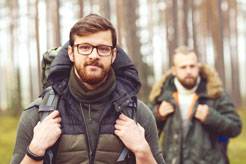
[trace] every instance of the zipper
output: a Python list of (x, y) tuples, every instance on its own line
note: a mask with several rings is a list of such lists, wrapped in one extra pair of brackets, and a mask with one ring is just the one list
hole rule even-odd
[(96, 141), (95, 146), (96, 144), (95, 151), (95, 155), (96, 157), (96, 152), (97, 148), (100, 135), (101, 129), (101, 123), (104, 117), (111, 108), (110, 106), (107, 110), (107, 107), (102, 111), (101, 116), (99, 119), (98, 125), (99, 124), (98, 132), (96, 137)]
[[(80, 104), (80, 108), (82, 112), (83, 122), (84, 120), (85, 129), (86, 133), (85, 133), (87, 141), (88, 148), (89, 150), (88, 149), (89, 154), (88, 152), (89, 159), (89, 163), (92, 163), (91, 159), (92, 161), (92, 151), (91, 146), (89, 140), (88, 132), (88, 128), (86, 122), (84, 113), (81, 103)], [(90, 116), (90, 104), (89, 106), (89, 118)], [(89, 119), (91, 119), (90, 117)]]

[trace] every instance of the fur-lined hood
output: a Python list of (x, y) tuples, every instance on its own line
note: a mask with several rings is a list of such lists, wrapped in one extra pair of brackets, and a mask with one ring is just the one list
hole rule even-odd
[[(221, 94), (223, 91), (222, 83), (220, 79), (218, 74), (215, 69), (210, 66), (203, 64), (200, 69), (200, 76), (203, 78), (207, 79), (206, 90), (206, 95), (210, 98), (216, 98), (221, 95)], [(165, 72), (162, 78), (154, 84), (150, 93), (149, 99), (151, 103), (155, 103), (154, 102), (158, 96), (160, 96), (163, 84), (172, 76), (172, 72), (170, 68), (166, 73)]]

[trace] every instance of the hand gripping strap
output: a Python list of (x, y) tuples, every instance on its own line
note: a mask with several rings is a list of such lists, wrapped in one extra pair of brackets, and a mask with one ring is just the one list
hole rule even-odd
[[(43, 95), (43, 99), (41, 104), (39, 106), (39, 115), (40, 121), (44, 120), (52, 111), (57, 110), (58, 105), (59, 101), (59, 97), (60, 98), (58, 94), (56, 94), (52, 87), (47, 87), (49, 88), (46, 88)], [(46, 150), (46, 152), (44, 158), (44, 163), (51, 164), (55, 162), (54, 160), (58, 145), (58, 144), (60, 140), (59, 138), (56, 143), (53, 146)]]
[[(136, 97), (132, 97), (132, 101), (129, 101), (127, 109), (127, 111), (126, 111), (131, 118), (137, 123), (136, 118), (137, 103), (137, 99)], [(128, 162), (128, 158), (129, 160), (131, 156), (133, 156), (132, 153), (133, 152), (131, 152), (127, 149), (128, 148), (124, 146), (124, 147), (121, 152), (117, 160), (117, 163), (120, 163), (127, 160)]]

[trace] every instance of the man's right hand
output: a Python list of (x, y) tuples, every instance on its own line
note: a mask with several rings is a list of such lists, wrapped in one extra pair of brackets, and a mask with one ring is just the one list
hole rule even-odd
[(56, 142), (61, 134), (61, 118), (58, 111), (54, 111), (48, 115), (42, 122), (38, 122), (38, 123), (34, 128), (34, 133), (33, 138), (29, 146), (30, 151), (35, 154), (39, 156), (43, 156), (44, 155), (46, 150)]
[(162, 102), (159, 107), (158, 112), (161, 117), (165, 118), (170, 114), (174, 112), (174, 108), (173, 107), (170, 103), (166, 101), (162, 101)]

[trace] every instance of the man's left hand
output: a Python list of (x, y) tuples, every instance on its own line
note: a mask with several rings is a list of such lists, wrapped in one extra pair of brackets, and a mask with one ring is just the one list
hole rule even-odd
[(123, 114), (120, 114), (119, 118), (116, 120), (115, 129), (115, 133), (125, 145), (127, 148), (133, 152), (136, 158), (136, 164), (157, 164), (153, 156), (149, 145), (145, 138), (145, 131), (143, 127), (130, 118)]
[(146, 143), (144, 132), (145, 134), (145, 131), (143, 127), (135, 122), (135, 121), (123, 114), (120, 114), (119, 118), (116, 120), (115, 129), (115, 133), (122, 141), (126, 146), (128, 148), (133, 152), (137, 152), (140, 149), (142, 149), (143, 143), (144, 140)]
[(199, 104), (196, 110), (195, 117), (196, 118), (202, 122), (204, 122), (207, 117), (209, 111), (208, 106), (209, 105), (204, 104), (206, 105), (203, 105)]

